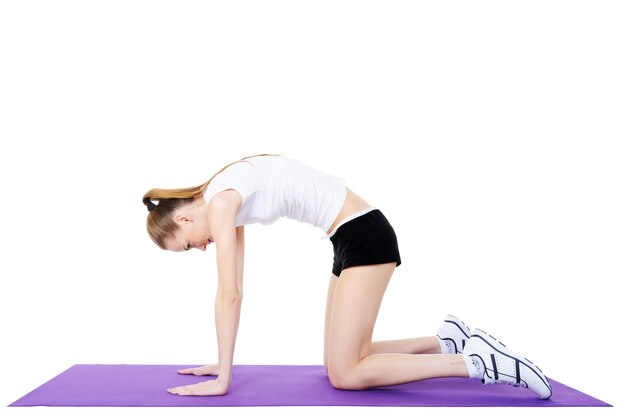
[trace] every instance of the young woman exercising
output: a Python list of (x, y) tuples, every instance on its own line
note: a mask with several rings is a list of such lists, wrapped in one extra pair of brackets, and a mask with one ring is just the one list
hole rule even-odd
[(204, 249), (215, 242), (218, 274), (218, 283), (215, 305), (216, 330), (218, 339), (218, 364), (180, 370), (180, 374), (217, 375), (216, 379), (168, 389), (170, 393), (182, 395), (225, 395), (231, 385), (233, 358), (243, 292), (244, 226), (253, 223), (271, 224), (281, 217), (291, 218), (320, 228), (333, 244), (334, 257), (328, 292), (325, 323), (324, 364), (330, 382), (336, 389), (359, 390), (442, 377), (480, 378), (484, 384), (502, 383), (526, 387), (544, 399), (550, 398), (552, 390), (548, 380), (533, 363), (512, 351), (482, 330), (471, 330), (456, 317), (448, 315), (435, 336), (389, 341), (372, 342), (373, 330), (384, 292), (395, 269), (401, 262), (396, 234), (385, 216), (346, 186), (346, 179), (320, 171), (283, 155), (263, 154), (247, 157), (227, 165), (201, 186), (179, 189), (151, 189), (142, 198), (148, 210), (147, 229), (151, 238), (160, 248), (173, 251)]

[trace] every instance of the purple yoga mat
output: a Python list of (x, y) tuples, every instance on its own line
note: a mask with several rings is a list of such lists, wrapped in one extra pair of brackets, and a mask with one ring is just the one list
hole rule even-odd
[(611, 406), (604, 402), (550, 379), (554, 391), (550, 400), (542, 400), (526, 389), (503, 385), (484, 385), (478, 380), (451, 378), (433, 379), (360, 391), (334, 390), (322, 365), (234, 365), (233, 370), (233, 381), (228, 394), (224, 396), (180, 396), (167, 393), (167, 388), (196, 383), (216, 377), (207, 376), (179, 375), (176, 369), (191, 368), (199, 365), (75, 365), (9, 406), (142, 406), (146, 407), (259, 406), (376, 406), (399, 407), (524, 407)]

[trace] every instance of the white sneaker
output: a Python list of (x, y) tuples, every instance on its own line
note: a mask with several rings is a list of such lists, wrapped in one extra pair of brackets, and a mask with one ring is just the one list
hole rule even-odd
[(474, 363), (479, 365), (483, 384), (509, 384), (517, 387), (522, 386), (534, 392), (542, 399), (549, 399), (552, 394), (552, 389), (548, 380), (540, 369), (530, 361), (513, 352), (496, 339), (480, 329), (476, 329), (465, 346), (463, 354), (473, 359)]
[(456, 317), (451, 315), (447, 315), (443, 323), (438, 330), (437, 337), (441, 340), (447, 343), (450, 347), (452, 354), (462, 353), (465, 345), (471, 334), (471, 330), (461, 320)]

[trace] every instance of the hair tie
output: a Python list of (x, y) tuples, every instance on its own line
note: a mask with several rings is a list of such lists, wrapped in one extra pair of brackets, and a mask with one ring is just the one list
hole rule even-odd
[(148, 200), (147, 203), (147, 208), (149, 212), (155, 209), (156, 209), (157, 205), (155, 204), (150, 200)]

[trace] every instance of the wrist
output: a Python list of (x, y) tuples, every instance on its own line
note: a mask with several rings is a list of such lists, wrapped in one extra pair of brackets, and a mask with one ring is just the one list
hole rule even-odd
[(218, 382), (224, 386), (225, 388), (229, 388), (232, 382), (232, 375), (230, 374), (219, 374), (216, 380)]
[(218, 363), (218, 373), (220, 376), (225, 375), (223, 376), (228, 376), (232, 375), (232, 363), (224, 364), (220, 363), (219, 365)]

